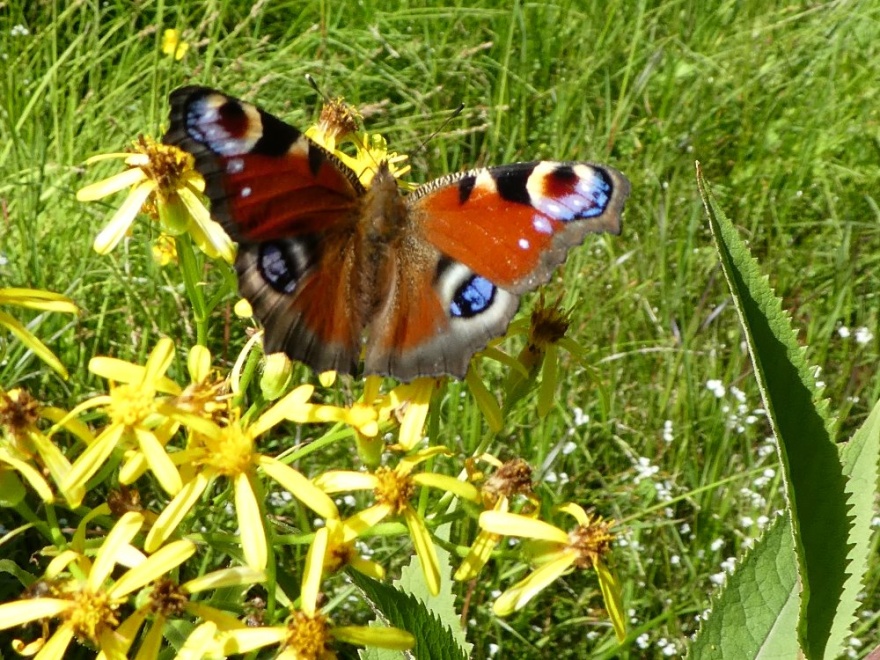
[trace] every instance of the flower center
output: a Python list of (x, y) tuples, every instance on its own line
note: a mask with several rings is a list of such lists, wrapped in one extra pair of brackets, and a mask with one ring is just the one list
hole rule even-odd
[(396, 513), (400, 513), (407, 507), (415, 492), (415, 486), (409, 475), (402, 475), (394, 470), (384, 467), (379, 467), (375, 473), (379, 483), (375, 490), (376, 501), (391, 505)]
[(587, 525), (580, 525), (569, 533), (569, 547), (577, 551), (579, 556), (574, 565), (580, 568), (593, 568), (597, 559), (608, 553), (615, 536), (610, 530), (614, 521), (606, 522), (600, 517), (589, 521)]
[(26, 391), (19, 388), (15, 388), (7, 392), (0, 391), (0, 428), (6, 429), (13, 440), (23, 442), (27, 436), (29, 432), (36, 430), (36, 423), (39, 417), (39, 403)]
[(110, 393), (111, 401), (109, 415), (114, 424), (120, 424), (130, 429), (140, 424), (154, 411), (153, 392), (148, 391), (125, 384), (112, 388)]
[(175, 583), (168, 579), (160, 579), (155, 584), (150, 595), (150, 607), (154, 612), (159, 613), (166, 617), (173, 617), (182, 615), (189, 600), (187, 594)]
[(288, 622), (289, 634), (287, 645), (295, 651), (296, 657), (305, 660), (312, 660), (324, 657), (329, 650), (329, 644), (330, 640), (327, 619), (322, 614), (309, 615), (300, 611), (296, 611)]
[(234, 423), (221, 429), (219, 434), (212, 437), (200, 435), (205, 448), (205, 455), (201, 461), (202, 463), (213, 467), (220, 473), (228, 477), (233, 477), (248, 471), (253, 462), (253, 440), (245, 434), (238, 423)]
[(70, 595), (70, 599), (77, 605), (64, 613), (64, 615), (77, 637), (82, 639), (86, 639), (97, 645), (101, 634), (107, 626), (114, 627), (120, 624), (115, 613), (120, 603), (114, 601), (104, 592), (93, 592), (86, 590), (81, 590)]
[(157, 186), (157, 192), (164, 198), (173, 193), (184, 185), (184, 175), (193, 168), (190, 155), (176, 147), (162, 144), (144, 136), (140, 136), (135, 146), (135, 150), (145, 155), (149, 161), (140, 167), (148, 178), (156, 182)]

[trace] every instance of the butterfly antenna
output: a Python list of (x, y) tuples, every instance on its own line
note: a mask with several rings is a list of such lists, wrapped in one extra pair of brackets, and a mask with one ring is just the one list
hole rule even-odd
[(417, 153), (425, 149), (428, 143), (445, 129), (447, 125), (461, 114), (466, 105), (462, 102), (442, 124), (432, 133), (419, 144), (417, 148), (413, 150), (413, 153)]
[(319, 86), (317, 82), (311, 74), (305, 73), (305, 78), (311, 87), (315, 90), (325, 103), (330, 103), (330, 98)]

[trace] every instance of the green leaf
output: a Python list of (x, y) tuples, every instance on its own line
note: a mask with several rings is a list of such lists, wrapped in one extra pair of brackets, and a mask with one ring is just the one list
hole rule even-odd
[[(421, 600), (429, 610), (433, 612), (452, 633), (465, 654), (469, 655), (471, 646), (467, 641), (456, 606), (456, 597), (453, 591), (454, 582), (451, 578), (452, 569), (450, 553), (439, 546), (435, 546), (440, 570), (440, 591), (435, 597), (431, 595), (424, 577), (419, 558), (414, 554), (409, 564), (402, 569), (400, 579), (395, 582), (395, 586)], [(435, 537), (448, 541), (451, 526), (447, 524), (438, 527), (434, 532)]]
[(18, 476), (12, 469), (0, 469), (0, 507), (9, 508), (17, 506), (24, 498), (26, 494), (26, 490)]
[(798, 645), (795, 633), (798, 619), (797, 562), (793, 548), (790, 518), (784, 515), (777, 518), (753, 549), (745, 555), (713, 604), (711, 614), (701, 628), (689, 651), (688, 657), (713, 659), (722, 658), (798, 658)]
[(849, 537), (848, 574), (837, 616), (834, 622), (831, 638), (836, 646), (829, 645), (829, 656), (842, 654), (860, 605), (857, 597), (863, 586), (863, 579), (868, 570), (868, 559), (872, 553), (871, 543), (873, 532), (871, 524), (878, 483), (878, 461), (880, 457), (880, 401), (878, 401), (867, 419), (848, 443), (842, 446), (840, 452), (844, 473), (848, 478), (847, 485), (851, 506), (849, 513), (852, 523)]
[(799, 642), (808, 658), (821, 658), (838, 643), (830, 638), (835, 617), (841, 604), (847, 574), (848, 510), (845, 480), (837, 449), (830, 436), (824, 403), (820, 403), (814, 382), (786, 313), (731, 223), (720, 210), (705, 182), (698, 164), (697, 179), (725, 276), (744, 330), (758, 385), (777, 443), (801, 586), (800, 614), (797, 633)]
[[(391, 625), (408, 631), (414, 635), (417, 641), (412, 653), (421, 660), (463, 660), (467, 658), (449, 628), (442, 623), (435, 613), (429, 610), (424, 603), (414, 596), (353, 571), (348, 572), (354, 583)], [(380, 655), (370, 648), (360, 655), (365, 658), (394, 657), (386, 654)], [(401, 657), (397, 652), (396, 657)]]

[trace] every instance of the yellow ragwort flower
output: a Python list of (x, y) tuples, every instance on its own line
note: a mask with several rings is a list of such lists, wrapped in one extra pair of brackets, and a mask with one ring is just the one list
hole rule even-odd
[(268, 557), (266, 531), (263, 526), (263, 513), (256, 494), (255, 482), (258, 468), (323, 518), (338, 517), (338, 511), (332, 500), (298, 471), (276, 459), (259, 453), (254, 441), (285, 419), (304, 420), (314, 406), (308, 402), (314, 388), (310, 385), (303, 385), (293, 390), (249, 424), (234, 415), (225, 427), (193, 414), (178, 413), (176, 417), (189, 430), (190, 440), (186, 449), (174, 456), (183, 467), (186, 483), (173, 500), (166, 506), (147, 536), (145, 547), (148, 551), (157, 547), (174, 532), (214, 479), (225, 478), (232, 483), (242, 549), (247, 565), (256, 570), (265, 570)]
[[(20, 473), (45, 502), (53, 501), (52, 493), (42, 474), (44, 470), (49, 473), (56, 484), (60, 485), (71, 469), (70, 463), (56, 445), (37, 427), (40, 419), (63, 423), (66, 429), (88, 444), (95, 438), (86, 425), (74, 419), (66, 419), (67, 413), (61, 409), (42, 405), (25, 390), (16, 387), (7, 392), (0, 389), (0, 463), (5, 463)], [(85, 494), (80, 488), (75, 494), (78, 501)]]
[(388, 516), (402, 516), (406, 524), (415, 549), (420, 561), (429, 590), (433, 595), (439, 593), (440, 579), (439, 565), (435, 548), (425, 522), (411, 503), (418, 486), (433, 487), (471, 501), (478, 501), (479, 493), (473, 485), (450, 476), (428, 472), (412, 474), (415, 467), (429, 459), (449, 452), (445, 446), (439, 446), (417, 452), (400, 460), (395, 469), (380, 467), (373, 472), (330, 471), (318, 476), (314, 483), (327, 493), (372, 489), (377, 503), (355, 515), (363, 528), (372, 527)]
[[(22, 288), (0, 288), (0, 305), (14, 305), (35, 310), (78, 314), (78, 308), (70, 299), (62, 295), (41, 290)], [(12, 333), (29, 349), (40, 359), (60, 374), (66, 379), (68, 374), (65, 368), (54, 354), (23, 324), (5, 311), (0, 310), (0, 326), (6, 327)]]
[(176, 424), (167, 417), (172, 409), (167, 405), (171, 397), (159, 397), (160, 394), (179, 396), (182, 388), (163, 375), (174, 357), (174, 344), (169, 338), (162, 338), (155, 346), (144, 367), (111, 357), (93, 357), (89, 364), (90, 371), (111, 381), (110, 394), (97, 396), (76, 407), (69, 416), (75, 416), (88, 409), (101, 407), (111, 422), (74, 462), (61, 487), (69, 499), (77, 488), (82, 488), (106, 461), (117, 447), (132, 448), (142, 453), (145, 461), (164, 489), (171, 495), (178, 493), (182, 485), (179, 472), (166, 451), (165, 445), (176, 429)]
[(286, 626), (272, 626), (241, 628), (218, 632), (217, 650), (224, 655), (243, 654), (271, 645), (279, 645), (281, 651), (273, 657), (279, 660), (334, 660), (337, 656), (331, 644), (335, 641), (363, 646), (372, 646), (396, 650), (406, 650), (414, 647), (415, 639), (409, 632), (391, 627), (333, 626), (328, 616), (317, 609), (325, 558), (329, 550), (329, 534), (319, 533), (309, 548), (303, 575), (299, 608), (292, 610)]
[[(517, 495), (524, 496), (532, 509), (537, 506), (537, 498), (532, 489), (531, 468), (523, 459), (516, 459), (503, 463), (491, 455), (485, 454), (480, 457), (497, 469), (488, 477), (473, 470), (474, 460), (469, 458), (468, 465), (469, 478), (473, 481), (482, 481), (480, 489), (482, 504), (488, 510), (505, 512), (509, 510), (511, 498)], [(477, 576), (487, 562), (502, 536), (482, 529), (478, 534), (467, 555), (454, 575), (454, 579), (461, 581), (473, 579)]]
[(588, 515), (583, 508), (573, 503), (569, 503), (557, 508), (561, 512), (566, 513), (575, 518), (577, 525), (569, 532), (534, 518), (501, 511), (486, 511), (481, 514), (479, 524), (484, 531), (498, 535), (521, 537), (534, 540), (540, 551), (533, 553), (532, 561), (540, 566), (518, 583), (504, 592), (495, 602), (493, 610), (496, 615), (505, 616), (525, 606), (531, 599), (557, 579), (571, 570), (592, 568), (596, 570), (606, 607), (618, 639), (622, 641), (626, 636), (626, 620), (622, 605), (619, 582), (604, 560), (615, 537), (611, 531), (615, 522)]
[(95, 240), (94, 249), (102, 255), (110, 252), (128, 232), (139, 211), (144, 210), (160, 222), (162, 231), (175, 236), (188, 232), (200, 249), (212, 258), (220, 257), (229, 263), (233, 263), (235, 254), (234, 244), (219, 225), (211, 219), (210, 214), (202, 200), (205, 185), (202, 176), (195, 170), (193, 156), (174, 146), (162, 144), (148, 137), (142, 136), (135, 140), (132, 153), (110, 153), (87, 159), (86, 164), (121, 157), (130, 169), (79, 190), (76, 197), (80, 201), (94, 201), (124, 189), (130, 189), (128, 196)]
[[(49, 564), (38, 596), (28, 595), (21, 600), (0, 604), (0, 631), (42, 620), (57, 619), (62, 621), (52, 634), (27, 644), (16, 640), (14, 647), (20, 654), (29, 655), (39, 652), (39, 660), (59, 660), (66, 656), (66, 650), (74, 637), (99, 648), (106, 657), (125, 657), (119, 652), (123, 641), (118, 634), (120, 608), (128, 602), (131, 594), (162, 577), (193, 554), (195, 547), (190, 541), (178, 541), (160, 549), (147, 558), (130, 544), (143, 524), (143, 515), (136, 513), (127, 513), (114, 525), (101, 544), (93, 560), (73, 550), (64, 551)], [(117, 564), (133, 567), (115, 579), (110, 578)]]

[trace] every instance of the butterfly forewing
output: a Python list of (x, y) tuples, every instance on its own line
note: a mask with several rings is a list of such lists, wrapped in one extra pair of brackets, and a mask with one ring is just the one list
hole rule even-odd
[(564, 261), (569, 248), (582, 242), (587, 234), (593, 232), (620, 233), (620, 212), (630, 188), (628, 181), (613, 168), (588, 163), (539, 161), (481, 169), (441, 179), (416, 191), (410, 203), (412, 210), (423, 218), (422, 225), (426, 239), (449, 257), (464, 264), (493, 283), (514, 293), (527, 292), (548, 281), (554, 268)]

